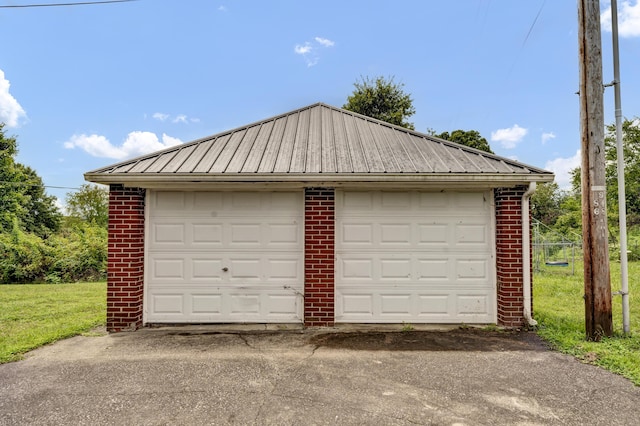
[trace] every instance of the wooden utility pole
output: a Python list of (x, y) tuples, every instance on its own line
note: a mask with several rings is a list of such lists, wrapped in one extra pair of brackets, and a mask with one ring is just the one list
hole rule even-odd
[(580, 118), (582, 161), (581, 175), (584, 264), (585, 312), (586, 333), (587, 339), (598, 341), (603, 336), (611, 336), (613, 331), (612, 322), (612, 308), (608, 246), (605, 169), (604, 121), (601, 39), (599, 0), (578, 0), (580, 68)]

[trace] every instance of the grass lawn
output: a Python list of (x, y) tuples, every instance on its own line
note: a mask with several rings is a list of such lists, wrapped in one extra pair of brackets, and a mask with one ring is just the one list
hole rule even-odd
[(105, 324), (106, 318), (106, 282), (95, 283), (0, 285), (0, 363), (19, 360), (25, 352), (54, 341), (88, 331), (94, 327)]
[[(630, 320), (631, 336), (624, 336), (622, 332), (622, 319), (621, 296), (613, 295), (613, 314), (614, 334), (613, 338), (605, 338), (600, 342), (587, 342), (585, 336), (585, 307), (583, 298), (584, 288), (582, 263), (576, 263), (575, 275), (571, 275), (571, 267), (546, 267), (534, 275), (534, 317), (539, 323), (538, 334), (558, 350), (575, 356), (585, 362), (592, 363), (624, 376), (633, 381), (636, 385), (640, 385), (640, 295), (640, 262), (629, 262)], [(620, 290), (620, 262), (610, 261), (612, 293)]]

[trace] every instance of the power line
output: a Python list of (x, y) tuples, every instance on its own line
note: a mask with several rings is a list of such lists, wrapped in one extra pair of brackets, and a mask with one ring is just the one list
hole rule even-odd
[(77, 2), (71, 3), (62, 3), (40, 4), (12, 5), (0, 6), (0, 8), (23, 8), (46, 7), (61, 7), (68, 6), (91, 5), (103, 4), (118, 3), (128, 2), (139, 1), (137, 0), (104, 0), (100, 1)]
[(0, 186), (23, 186), (40, 187), (56, 189), (62, 189), (77, 190), (78, 192), (82, 188), (72, 187), (58, 186), (44, 185), (36, 183), (24, 182), (1, 181), (0, 182)]
[(544, 0), (540, 7), (537, 14), (534, 19), (528, 31), (524, 40), (521, 48), (524, 48), (529, 38), (529, 37), (533, 30), (542, 11), (546, 3), (546, 0)]

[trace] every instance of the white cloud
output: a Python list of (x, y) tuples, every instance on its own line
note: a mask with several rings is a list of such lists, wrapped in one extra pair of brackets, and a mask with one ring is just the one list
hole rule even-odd
[(5, 77), (4, 71), (0, 69), (0, 121), (6, 124), (8, 128), (19, 126), (21, 118), (26, 118), (26, 112), (14, 97), (10, 93), (10, 82)]
[(581, 165), (581, 151), (577, 150), (574, 156), (567, 158), (558, 158), (548, 161), (545, 165), (545, 169), (552, 171), (555, 175), (555, 180), (561, 189), (569, 189), (571, 186), (571, 178), (570, 171)]
[(294, 51), (296, 54), (305, 55), (311, 52), (312, 48), (312, 46), (308, 42), (303, 45), (297, 45), (294, 47)]
[(157, 151), (173, 146), (181, 144), (182, 140), (163, 134), (161, 142), (156, 134), (149, 132), (135, 131), (130, 133), (122, 145), (118, 146), (113, 145), (106, 137), (94, 134), (90, 135), (73, 135), (68, 141), (64, 143), (64, 147), (68, 149), (78, 148), (83, 150), (93, 156), (98, 157), (111, 158), (120, 160)]
[(552, 132), (547, 132), (543, 133), (541, 138), (542, 142), (542, 144), (546, 144), (549, 140), (556, 138), (556, 135)]
[(173, 123), (185, 123), (185, 125), (188, 121), (187, 120), (187, 116), (183, 114), (179, 114), (173, 119)]
[(189, 117), (184, 114), (179, 114), (172, 118), (171, 115), (163, 113), (157, 112), (151, 116), (155, 119), (159, 121), (166, 121), (170, 119), (172, 123), (181, 123), (188, 124), (189, 122), (196, 123), (200, 122), (200, 119), (195, 117)]
[(500, 142), (503, 148), (508, 149), (512, 149), (516, 147), (519, 142), (524, 138), (528, 132), (528, 129), (520, 127), (518, 124), (513, 124), (515, 125), (510, 128), (499, 129), (494, 132), (491, 132), (491, 140), (495, 142)]
[[(633, 1), (625, 0), (618, 5), (618, 33), (620, 37), (640, 37), (640, 2), (637, 0)], [(600, 16), (602, 28), (606, 31), (611, 32), (612, 30), (611, 15), (611, 5), (609, 4), (601, 14)]]
[(223, 5), (222, 5), (218, 7), (218, 11), (225, 12), (227, 11), (227, 8)]
[(335, 43), (332, 41), (328, 39), (320, 37), (315, 37), (315, 41), (319, 43), (321, 45), (326, 47), (330, 47), (334, 46)]
[(294, 47), (294, 52), (299, 55), (303, 56), (308, 67), (312, 67), (318, 63), (319, 59), (318, 49), (323, 48), (328, 48), (333, 46), (336, 44), (333, 41), (322, 37), (315, 37), (313, 42), (308, 41), (303, 44), (296, 44)]

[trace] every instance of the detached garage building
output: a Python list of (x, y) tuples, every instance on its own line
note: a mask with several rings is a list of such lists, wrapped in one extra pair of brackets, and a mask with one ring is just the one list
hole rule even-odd
[(491, 323), (520, 327), (531, 315), (531, 268), (529, 198), (537, 182), (553, 181), (552, 173), (320, 103), (260, 122), (87, 173), (85, 179), (110, 186), (107, 329), (111, 331), (132, 330), (149, 323), (303, 323), (308, 326), (332, 326), (336, 323)]

